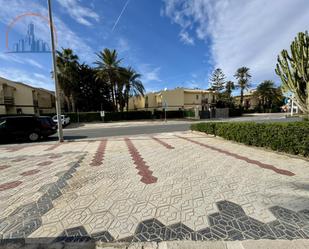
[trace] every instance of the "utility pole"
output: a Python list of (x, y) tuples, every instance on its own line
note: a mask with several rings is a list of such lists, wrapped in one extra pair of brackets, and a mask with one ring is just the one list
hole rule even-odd
[(55, 87), (55, 91), (56, 111), (57, 115), (58, 131), (58, 138), (60, 143), (64, 141), (63, 136), (63, 131), (61, 115), (61, 110), (60, 97), (58, 80), (57, 73), (56, 56), (56, 52), (54, 38), (54, 30), (52, 14), (51, 5), (51, 0), (48, 0), (49, 23), (50, 27), (51, 40), (52, 50), (52, 58), (53, 68), (53, 72)]

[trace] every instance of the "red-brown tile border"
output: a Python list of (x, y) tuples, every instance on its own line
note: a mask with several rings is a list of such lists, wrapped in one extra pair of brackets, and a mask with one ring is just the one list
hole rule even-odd
[(52, 161), (45, 161), (38, 163), (37, 166), (47, 166), (53, 163)]
[(193, 140), (189, 138), (183, 137), (176, 135), (175, 136), (177, 137), (193, 143), (199, 145), (226, 155), (229, 156), (233, 157), (237, 159), (242, 160), (248, 163), (253, 164), (261, 168), (268, 169), (273, 171), (276, 173), (288, 176), (294, 176), (295, 174), (293, 172), (286, 170), (278, 168), (272, 165), (263, 163), (259, 161), (250, 159), (250, 158), (236, 154), (213, 146), (207, 145), (197, 141)]
[(20, 174), (20, 175), (24, 176), (28, 176), (36, 174), (41, 171), (36, 169), (34, 170), (32, 170), (26, 171)]
[(142, 182), (145, 184), (152, 184), (157, 182), (157, 177), (153, 176), (152, 173), (153, 173), (150, 169), (149, 171), (149, 167), (141, 156), (137, 149), (129, 138), (125, 138), (125, 141), (132, 159), (133, 159), (135, 165), (139, 175), (142, 176), (141, 181)]
[(6, 183), (0, 185), (0, 191), (4, 191), (6, 190), (15, 188), (21, 184), (22, 184), (22, 181), (15, 181)]
[(99, 145), (97, 149), (96, 153), (93, 158), (91, 163), (89, 164), (92, 166), (100, 166), (103, 162), (106, 148), (107, 144), (107, 139), (103, 140), (102, 140)]
[(46, 151), (50, 151), (55, 149), (62, 145), (61, 143), (56, 143), (58, 144), (55, 144), (51, 146), (44, 150)]
[(153, 136), (151, 136), (151, 138), (168, 149), (173, 149), (175, 148), (162, 140)]
[(9, 165), (0, 165), (0, 170), (2, 170), (6, 169), (10, 167)]

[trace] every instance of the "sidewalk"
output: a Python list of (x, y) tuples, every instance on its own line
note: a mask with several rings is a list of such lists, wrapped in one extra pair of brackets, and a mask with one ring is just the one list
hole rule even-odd
[(93, 240), (103, 242), (123, 243), (154, 242), (177, 240), (210, 241), (239, 241), (268, 239), (279, 240), (309, 239), (309, 161), (235, 143), (210, 136), (188, 132), (175, 132), (162, 134), (111, 138), (99, 140), (71, 142), (61, 144), (51, 143), (0, 146), (0, 239), (28, 239), (64, 242)]
[(22, 248), (33, 249), (102, 249), (305, 249), (309, 248), (309, 240), (294, 240), (290, 241), (284, 240), (249, 240), (247, 241), (200, 241), (202, 242), (194, 241), (181, 241), (159, 242), (152, 242), (130, 243), (111, 243), (89, 242), (82, 242), (64, 243), (56, 242), (49, 244), (41, 243), (31, 243), (15, 242), (14, 246), (9, 244), (3, 245), (0, 244), (0, 249)]

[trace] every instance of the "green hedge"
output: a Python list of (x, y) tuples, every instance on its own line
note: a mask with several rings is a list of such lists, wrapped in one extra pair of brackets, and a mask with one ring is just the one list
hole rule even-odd
[[(171, 111), (166, 111), (166, 117), (169, 118), (184, 118), (187, 113), (189, 113), (190, 116), (190, 113), (183, 110), (169, 110)], [(165, 115), (165, 112), (160, 110), (155, 110), (154, 113), (154, 118), (159, 119), (164, 119)]]
[(280, 151), (292, 154), (297, 154), (305, 156), (309, 156), (309, 122), (274, 123), (265, 123), (243, 122), (211, 122), (207, 123), (191, 124), (191, 129), (209, 134), (212, 134), (230, 140), (250, 145), (269, 148), (273, 150)]

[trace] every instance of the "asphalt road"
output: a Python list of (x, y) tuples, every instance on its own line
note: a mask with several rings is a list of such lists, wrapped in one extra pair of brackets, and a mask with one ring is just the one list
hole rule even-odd
[[(179, 124), (171, 123), (173, 124), (166, 123), (151, 125), (153, 124), (140, 125), (136, 126), (112, 127), (105, 127), (86, 129), (85, 128), (81, 129), (77, 128), (73, 129), (64, 129), (64, 135), (66, 140), (81, 139), (87, 139), (104, 137), (119, 136), (126, 136), (144, 134), (150, 134), (170, 132), (185, 131), (190, 130), (190, 123), (179, 122)], [(299, 121), (299, 118), (284, 118), (280, 116), (263, 116), (261, 117), (245, 117), (223, 120), (220, 121), (226, 121), (230, 122), (237, 121), (237, 122), (242, 121), (267, 122), (286, 122)], [(56, 140), (57, 136), (55, 135), (49, 139), (52, 140)]]
[(151, 125), (139, 126), (127, 127), (107, 128), (85, 129), (76, 129), (64, 130), (65, 139), (73, 139), (94, 138), (104, 137), (119, 136), (126, 136), (144, 134), (149, 134), (169, 132), (182, 131), (186, 131), (190, 129), (190, 124), (186, 123), (186, 124), (183, 123), (179, 124), (173, 124)]

